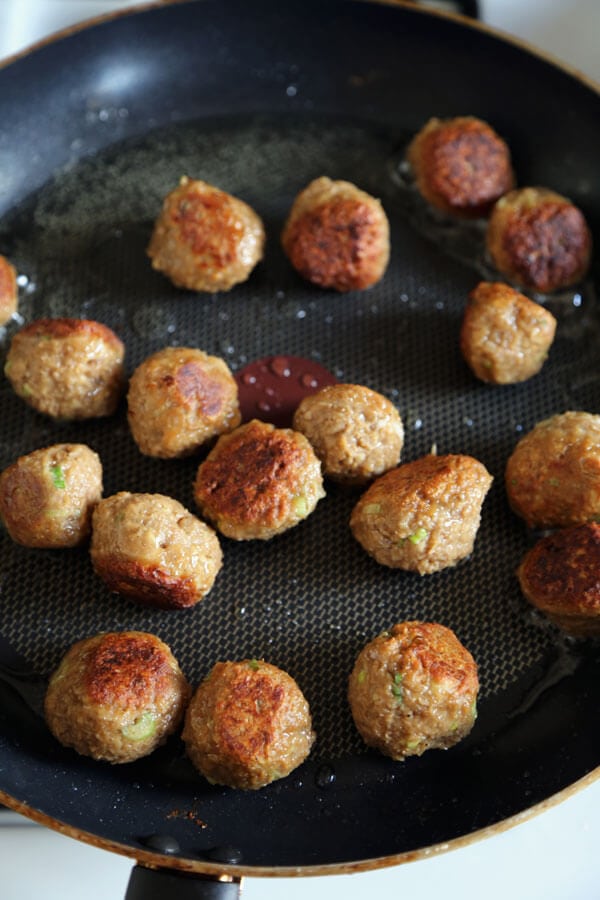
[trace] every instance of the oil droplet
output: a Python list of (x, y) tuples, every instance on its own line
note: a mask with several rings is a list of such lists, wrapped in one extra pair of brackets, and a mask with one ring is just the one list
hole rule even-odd
[(315, 782), (318, 787), (324, 789), (334, 784), (336, 780), (336, 775), (332, 766), (328, 764), (323, 764), (318, 769), (315, 775)]
[(283, 356), (274, 356), (270, 363), (269, 367), (274, 374), (279, 377), (283, 377), (288, 378), (291, 374), (291, 369), (287, 358)]
[(315, 377), (309, 373), (305, 373), (300, 376), (300, 382), (302, 386), (308, 389), (313, 389), (318, 387), (319, 383)]

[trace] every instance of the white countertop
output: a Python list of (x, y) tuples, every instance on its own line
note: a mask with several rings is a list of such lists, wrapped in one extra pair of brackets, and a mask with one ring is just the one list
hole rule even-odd
[[(600, 859), (597, 836), (600, 831), (600, 780), (555, 806), (511, 829), (442, 855), (397, 867), (358, 875), (289, 879), (247, 879), (244, 883), (243, 900), (274, 900), (283, 896), (288, 900), (321, 900), (343, 892), (346, 900), (388, 895), (426, 899), (443, 896), (445, 900), (593, 900), (600, 897)], [(50, 900), (103, 900), (123, 898), (132, 864), (130, 860), (94, 848), (29, 823), (14, 814), (4, 814), (0, 822), (0, 900), (28, 900), (38, 897)], [(600, 55), (597, 44), (600, 33), (600, 2), (595, 0), (479, 0), (484, 21), (540, 47), (600, 82)], [(48, 33), (78, 21), (110, 10), (140, 4), (139, 0), (0, 0), (0, 58), (21, 49)]]

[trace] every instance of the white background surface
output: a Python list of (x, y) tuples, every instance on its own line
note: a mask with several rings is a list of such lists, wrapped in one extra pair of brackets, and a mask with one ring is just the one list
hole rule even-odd
[[(342, 894), (348, 900), (386, 896), (454, 900), (595, 900), (600, 897), (600, 854), (597, 847), (600, 828), (600, 782), (596, 782), (540, 815), (509, 830), (448, 853), (395, 868), (357, 875), (290, 879), (247, 879), (244, 883), (243, 900), (308, 900), (320, 900)], [(0, 814), (0, 900), (120, 900), (124, 895), (132, 862), (35, 826), (13, 814)], [(483, 20), (548, 51), (600, 82), (600, 0), (479, 0)], [(79, 20), (122, 7), (137, 5), (136, 0), (0, 0), (0, 58), (17, 51), (44, 35)]]

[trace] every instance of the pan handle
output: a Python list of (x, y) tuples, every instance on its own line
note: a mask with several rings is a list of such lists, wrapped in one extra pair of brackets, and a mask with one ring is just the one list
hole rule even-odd
[(177, 897), (177, 900), (239, 900), (241, 889), (241, 879), (234, 879), (228, 876), (204, 876), (168, 869), (153, 869), (137, 864), (132, 870), (124, 900), (164, 900), (168, 897)]

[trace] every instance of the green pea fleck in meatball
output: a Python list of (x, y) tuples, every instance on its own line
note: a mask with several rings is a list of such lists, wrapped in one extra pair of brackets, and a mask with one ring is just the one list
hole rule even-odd
[(291, 429), (279, 429), (268, 423), (252, 420), (229, 434), (221, 436), (205, 460), (198, 468), (194, 486), (194, 498), (201, 512), (223, 535), (236, 540), (269, 539), (298, 524), (310, 514), (324, 495), (320, 463), (307, 439), (301, 434)]
[(479, 685), (476, 662), (450, 629), (440, 624), (408, 621), (396, 625), (367, 644), (359, 654), (349, 679), (348, 697), (354, 722), (365, 743), (395, 760), (402, 760), (411, 755), (420, 755), (430, 749), (446, 749), (457, 743), (469, 733), (476, 719), (476, 707)]
[(583, 523), (600, 518), (600, 415), (579, 411), (568, 411), (540, 421), (517, 444), (507, 463), (505, 475), (506, 490), (511, 507), (531, 528), (554, 528)]
[(362, 496), (352, 511), (350, 525), (355, 538), (376, 561), (389, 567), (429, 574), (454, 565), (472, 552), (480, 522), (481, 508), (493, 478), (482, 463), (470, 456), (455, 454), (439, 455), (430, 454), (391, 470), (377, 479)]
[(54, 549), (74, 547), (84, 542), (90, 534), (92, 513), (102, 496), (102, 466), (98, 455), (84, 444), (58, 444), (37, 450), (18, 459), (0, 475), (0, 516), (13, 540), (27, 547)]
[(61, 743), (83, 755), (113, 763), (126, 763), (148, 755), (179, 727), (191, 690), (168, 646), (157, 637), (143, 632), (130, 631), (100, 634), (80, 641), (71, 647), (50, 680), (45, 700), (45, 717), (50, 730)]

